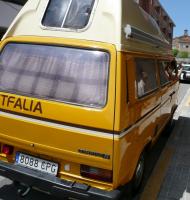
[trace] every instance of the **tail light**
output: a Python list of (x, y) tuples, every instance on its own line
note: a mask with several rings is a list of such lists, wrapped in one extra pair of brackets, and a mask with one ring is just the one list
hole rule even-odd
[(11, 155), (13, 152), (13, 148), (14, 150), (13, 146), (7, 145), (3, 145), (2, 148), (2, 153), (7, 155)]
[(80, 171), (81, 175), (81, 176), (97, 180), (108, 182), (112, 182), (113, 173), (112, 170), (103, 169), (89, 166), (85, 165), (81, 165)]

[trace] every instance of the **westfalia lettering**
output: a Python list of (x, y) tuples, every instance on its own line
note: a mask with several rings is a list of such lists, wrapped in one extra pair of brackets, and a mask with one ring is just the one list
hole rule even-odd
[(24, 99), (13, 97), (15, 96), (2, 95), (2, 94), (0, 95), (2, 98), (1, 105), (4, 107), (9, 107), (13, 108), (27, 111), (32, 112), (37, 112), (35, 113), (40, 112), (38, 113), (42, 114), (42, 107), (41, 102), (37, 101), (38, 102), (31, 100)]

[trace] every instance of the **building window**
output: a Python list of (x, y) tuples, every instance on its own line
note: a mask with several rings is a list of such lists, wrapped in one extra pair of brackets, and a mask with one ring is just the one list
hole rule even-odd
[(168, 17), (166, 16), (164, 16), (164, 20), (167, 21), (168, 19)]
[(160, 7), (156, 7), (156, 10), (159, 15), (161, 15), (161, 8)]
[(186, 44), (182, 44), (182, 48), (184, 48), (184, 49), (189, 47), (190, 46)]
[(162, 31), (165, 35), (166, 33), (166, 28), (163, 28)]

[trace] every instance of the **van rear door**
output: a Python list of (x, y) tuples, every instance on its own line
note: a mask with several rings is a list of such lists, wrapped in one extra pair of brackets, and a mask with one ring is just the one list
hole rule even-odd
[(19, 38), (14, 41), (4, 42), (4, 47), (0, 56), (0, 110), (0, 142), (13, 145), (17, 151), (25, 152), (38, 157), (46, 157), (60, 164), (59, 174), (68, 176), (68, 171), (66, 172), (64, 166), (68, 163), (73, 166), (69, 175), (73, 176), (80, 175), (80, 166), (82, 165), (95, 167), (112, 170), (113, 144), (113, 132), (115, 92), (115, 48), (111, 45), (104, 45), (97, 43), (94, 48), (85, 42), (80, 42), (80, 46), (74, 47), (76, 43), (67, 41), (70, 45), (63, 45), (64, 39), (58, 44), (57, 39), (47, 45), (47, 39), (40, 38), (36, 38), (35, 43), (40, 40), (40, 44), (31, 43), (34, 39), (27, 38), (27, 42), (20, 42), (24, 39)]

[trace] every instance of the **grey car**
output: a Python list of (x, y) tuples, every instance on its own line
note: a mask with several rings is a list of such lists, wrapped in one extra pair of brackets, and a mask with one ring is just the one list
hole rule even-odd
[(190, 64), (183, 64), (181, 70), (180, 68), (181, 73), (180, 74), (179, 79), (181, 82), (184, 81), (190, 81)]

